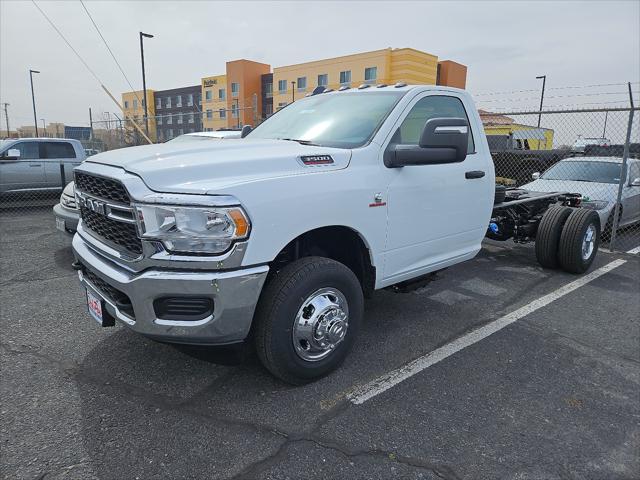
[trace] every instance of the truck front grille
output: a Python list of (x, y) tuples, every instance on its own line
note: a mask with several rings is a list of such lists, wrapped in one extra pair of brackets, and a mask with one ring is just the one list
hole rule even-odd
[(124, 186), (118, 181), (102, 177), (95, 176), (80, 172), (75, 172), (75, 188), (95, 197), (123, 204), (129, 205), (130, 198)]
[(115, 245), (118, 248), (123, 249), (133, 257), (139, 257), (142, 253), (142, 243), (137, 234), (136, 225), (114, 220), (106, 216), (92, 211), (84, 207), (80, 207), (80, 211), (83, 224), (83, 227)]

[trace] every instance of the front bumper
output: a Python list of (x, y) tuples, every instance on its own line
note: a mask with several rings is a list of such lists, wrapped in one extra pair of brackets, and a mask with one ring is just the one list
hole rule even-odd
[[(72, 242), (75, 257), (80, 262), (85, 273), (79, 275), (82, 286), (95, 290), (105, 301), (105, 307), (108, 313), (131, 329), (143, 335), (166, 342), (205, 345), (220, 345), (241, 342), (248, 335), (259, 296), (268, 272), (268, 265), (229, 271), (170, 270), (155, 268), (136, 273), (124, 269), (93, 250), (77, 233)], [(169, 296), (183, 296), (188, 295), (207, 296), (214, 302), (213, 314), (202, 320), (190, 321), (158, 319), (153, 306), (154, 299)], [(115, 300), (109, 296), (108, 288), (94, 284), (87, 278), (95, 275), (110, 287), (128, 296), (133, 310), (133, 318), (119, 309)]]
[(65, 222), (65, 226), (68, 231), (75, 232), (79, 221), (79, 215), (78, 210), (71, 210), (62, 206), (62, 204), (58, 203), (53, 208), (54, 215)]

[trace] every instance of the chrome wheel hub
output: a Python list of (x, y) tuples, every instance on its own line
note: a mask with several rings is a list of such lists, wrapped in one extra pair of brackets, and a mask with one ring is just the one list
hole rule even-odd
[(590, 224), (587, 229), (583, 238), (582, 245), (582, 260), (588, 260), (591, 256), (595, 248), (596, 232), (596, 227), (592, 224)]
[(348, 329), (348, 305), (345, 297), (339, 290), (332, 288), (323, 288), (311, 294), (302, 304), (295, 318), (292, 333), (294, 348), (299, 357), (308, 361), (318, 361), (330, 355), (337, 345), (344, 340)]

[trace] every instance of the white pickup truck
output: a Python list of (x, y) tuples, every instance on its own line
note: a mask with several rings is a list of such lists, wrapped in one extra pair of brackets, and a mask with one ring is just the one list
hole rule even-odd
[(345, 358), (356, 337), (363, 318), (363, 298), (375, 290), (389, 287), (398, 289), (427, 280), (432, 273), (476, 256), (491, 221), (494, 236), (514, 237), (521, 230), (506, 214), (492, 219), (495, 192), (493, 164), (479, 116), (468, 92), (451, 88), (397, 84), (321, 92), (322, 88), (276, 113), (242, 139), (169, 143), (118, 150), (92, 156), (75, 170), (76, 197), (82, 215), (73, 243), (79, 277), (86, 290), (90, 314), (103, 326), (113, 325), (116, 319), (138, 333), (165, 342), (216, 346), (252, 341), (262, 362), (275, 376), (294, 384), (306, 383), (335, 369)]

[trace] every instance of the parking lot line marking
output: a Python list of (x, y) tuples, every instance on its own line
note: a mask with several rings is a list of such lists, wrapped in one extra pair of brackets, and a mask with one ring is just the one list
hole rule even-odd
[(632, 249), (627, 251), (626, 253), (631, 254), (636, 254), (640, 253), (640, 246), (638, 246)]
[(552, 292), (537, 299), (500, 318), (466, 334), (445, 345), (434, 350), (364, 385), (353, 390), (347, 397), (353, 404), (359, 405), (380, 394), (427, 368), (503, 329), (509, 325), (543, 307), (589, 283), (590, 282), (624, 264), (627, 260), (617, 259), (580, 278), (561, 287)]

